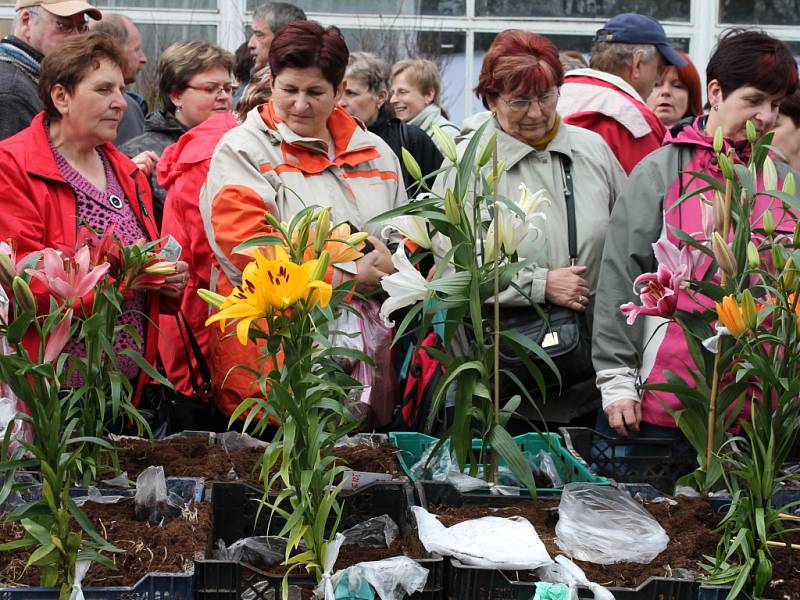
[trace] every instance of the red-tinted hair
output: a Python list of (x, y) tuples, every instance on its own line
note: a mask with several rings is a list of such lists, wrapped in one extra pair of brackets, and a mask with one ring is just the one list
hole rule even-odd
[(285, 68), (303, 69), (317, 67), (321, 70), (326, 80), (330, 82), (335, 90), (343, 80), (349, 57), (349, 51), (339, 29), (334, 26), (324, 27), (316, 21), (295, 21), (280, 28), (272, 41), (269, 52), (269, 64), (273, 78), (278, 76)]
[(557, 47), (548, 39), (534, 33), (513, 29), (499, 33), (491, 45), (484, 59), (478, 84), (474, 91), (481, 99), (485, 107), (490, 108), (486, 98), (494, 99), (501, 95), (531, 96), (544, 94), (554, 86), (562, 86), (564, 75)]
[(798, 68), (792, 53), (785, 43), (760, 31), (739, 29), (732, 29), (723, 34), (707, 65), (707, 81), (718, 80), (724, 99), (730, 92), (749, 85), (769, 94), (791, 95), (798, 87)]
[(702, 104), (702, 88), (698, 72), (688, 55), (679, 49), (674, 49), (678, 54), (688, 62), (685, 67), (670, 67), (676, 69), (678, 78), (686, 87), (688, 91), (688, 97), (687, 112), (681, 117), (684, 118), (690, 116), (698, 116), (703, 113)]

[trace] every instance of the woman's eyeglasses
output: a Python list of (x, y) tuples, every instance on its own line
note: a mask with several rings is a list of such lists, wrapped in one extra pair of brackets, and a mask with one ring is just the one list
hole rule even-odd
[(221, 94), (232, 95), (238, 86), (232, 83), (227, 83), (223, 84), (209, 84), (200, 86), (188, 85), (185, 87), (203, 92), (211, 96), (217, 96)]
[(513, 111), (517, 112), (528, 111), (532, 103), (535, 102), (538, 104), (540, 109), (544, 109), (548, 107), (560, 96), (560, 92), (557, 88), (546, 93), (536, 97), (530, 98), (516, 98), (509, 100), (501, 98), (506, 105)]

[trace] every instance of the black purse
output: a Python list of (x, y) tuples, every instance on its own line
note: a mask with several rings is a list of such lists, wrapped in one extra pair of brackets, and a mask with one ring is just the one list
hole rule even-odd
[[(558, 368), (561, 379), (561, 384), (550, 366), (535, 354), (527, 350), (527, 357), (540, 371), (548, 393), (559, 389), (567, 389), (570, 385), (587, 380), (595, 375), (591, 359), (591, 337), (585, 313), (549, 303), (545, 303), (538, 306), (544, 316), (533, 306), (503, 306), (501, 310), (501, 326), (504, 331), (512, 330), (539, 345)], [(500, 346), (501, 368), (513, 373), (522, 385), (534, 397), (539, 396), (539, 387), (526, 365), (507, 341), (503, 339)], [(568, 236), (570, 264), (574, 265), (577, 259), (577, 240), (573, 185), (570, 159), (562, 155), (562, 161), (565, 179), (565, 196), (568, 220)], [(507, 398), (519, 393), (519, 385), (507, 375), (501, 374), (500, 384), (502, 397)], [(484, 308), (484, 317), (490, 331), (493, 323), (493, 306), (487, 304)]]

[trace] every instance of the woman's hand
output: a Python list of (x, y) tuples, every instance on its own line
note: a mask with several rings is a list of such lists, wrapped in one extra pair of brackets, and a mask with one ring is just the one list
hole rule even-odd
[(175, 266), (175, 273), (165, 277), (165, 284), (159, 288), (159, 293), (168, 298), (180, 298), (183, 294), (187, 284), (189, 275), (188, 264), (184, 261), (176, 261)]
[(578, 311), (585, 311), (589, 301), (589, 293), (588, 284), (582, 276), (587, 272), (587, 266), (572, 266), (551, 270), (547, 274), (545, 293), (545, 299), (551, 303)]
[(358, 272), (355, 278), (357, 289), (361, 291), (368, 291), (378, 286), (381, 279), (385, 276), (395, 271), (392, 261), (391, 253), (385, 244), (377, 238), (369, 235), (368, 240), (373, 245), (374, 249), (356, 261)]
[(145, 150), (131, 159), (138, 168), (148, 177), (149, 177), (159, 158), (159, 156), (154, 152), (149, 150)]
[(641, 419), (641, 403), (633, 398), (629, 400), (619, 400), (608, 405), (604, 410), (608, 420), (609, 426), (615, 430), (622, 437), (628, 438), (631, 432), (638, 432)]

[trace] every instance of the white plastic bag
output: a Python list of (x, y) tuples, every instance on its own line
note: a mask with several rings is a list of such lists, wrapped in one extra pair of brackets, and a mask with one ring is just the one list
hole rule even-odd
[(407, 556), (399, 556), (377, 561), (363, 562), (338, 572), (333, 576), (331, 581), (334, 588), (338, 586), (342, 577), (347, 577), (347, 583), (351, 592), (357, 590), (364, 580), (375, 590), (376, 596), (382, 600), (402, 600), (416, 592), (421, 592), (424, 588), (429, 571)]
[[(24, 403), (18, 399), (6, 382), (0, 381), (0, 442), (4, 439), (7, 429), (12, 428), (9, 449), (9, 453), (13, 454), (21, 440), (29, 443), (33, 441), (33, 430), (31, 424), (15, 418), (21, 413), (27, 412)], [(4, 289), (0, 285), (0, 322), (9, 323), (9, 300)], [(12, 353), (11, 348), (6, 337), (0, 334), (0, 355), (8, 355)], [(0, 461), (9, 458), (0, 456)]]
[(447, 528), (436, 517), (420, 506), (411, 508), (416, 519), (419, 538), (427, 551), (457, 558), (462, 563), (481, 568), (523, 570), (534, 569), (552, 562), (547, 550), (530, 522), (520, 517), (503, 518), (490, 516), (462, 522)]
[(570, 598), (578, 599), (577, 586), (579, 585), (587, 587), (593, 591), (595, 600), (614, 600), (614, 595), (601, 585), (589, 581), (582, 569), (569, 559), (562, 555), (558, 555), (552, 564), (537, 569), (537, 575), (543, 582), (556, 583), (560, 583), (568, 585), (570, 589)]
[(559, 507), (559, 520), (556, 527), (556, 543), (565, 553), (577, 559), (600, 564), (611, 564), (621, 562), (649, 563), (668, 546), (669, 538), (656, 519), (626, 492), (610, 486), (598, 486), (582, 483), (571, 483), (564, 486)]

